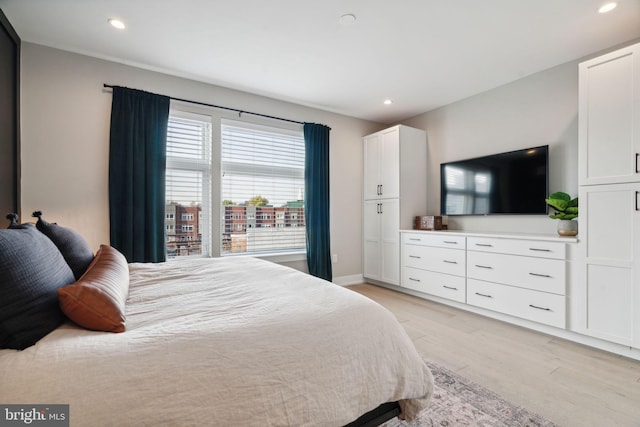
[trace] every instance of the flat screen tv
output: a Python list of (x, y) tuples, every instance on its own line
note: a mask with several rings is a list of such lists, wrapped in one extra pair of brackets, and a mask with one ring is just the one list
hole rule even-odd
[(441, 215), (481, 215), (504, 214), (548, 214), (548, 209), (545, 199), (548, 194), (548, 145), (519, 150), (441, 164)]

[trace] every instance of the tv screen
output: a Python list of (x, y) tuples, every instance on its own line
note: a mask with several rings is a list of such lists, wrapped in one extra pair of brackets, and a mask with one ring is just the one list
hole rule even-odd
[(548, 194), (548, 146), (541, 146), (441, 164), (441, 215), (531, 214), (548, 214), (548, 209), (545, 199)]

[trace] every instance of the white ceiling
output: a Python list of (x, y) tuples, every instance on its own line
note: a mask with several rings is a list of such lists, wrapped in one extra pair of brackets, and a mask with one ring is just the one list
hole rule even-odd
[[(525, 76), (640, 37), (640, 0), (620, 0), (618, 7), (608, 14), (597, 14), (603, 0), (228, 0), (0, 0), (0, 5), (22, 40), (99, 57), (378, 122), (393, 123), (510, 82)], [(122, 19), (128, 28), (118, 32), (106, 23), (111, 16)], [(338, 18), (345, 14), (354, 14), (357, 19), (352, 25), (341, 25)], [(395, 101), (391, 106), (382, 105), (386, 97)]]

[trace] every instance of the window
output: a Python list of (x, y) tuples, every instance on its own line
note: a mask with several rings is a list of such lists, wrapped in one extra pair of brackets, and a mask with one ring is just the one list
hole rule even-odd
[[(211, 117), (171, 110), (169, 119), (167, 141), (166, 200), (166, 246), (168, 258), (195, 255), (209, 255), (210, 229), (211, 159)], [(201, 220), (192, 223), (196, 217)], [(192, 221), (186, 225), (184, 221)]]
[(304, 251), (306, 247), (304, 221), (297, 220), (295, 228), (290, 221), (293, 210), (300, 217), (304, 217), (304, 139), (301, 127), (296, 130), (291, 130), (264, 126), (229, 120), (223, 120), (221, 130), (222, 203), (221, 208), (221, 254), (246, 253), (250, 254), (291, 251)]

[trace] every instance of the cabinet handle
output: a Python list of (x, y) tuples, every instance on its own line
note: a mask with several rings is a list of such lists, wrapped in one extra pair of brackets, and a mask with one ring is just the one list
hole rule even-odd
[(417, 279), (410, 277), (409, 278), (410, 281), (419, 282), (422, 280), (418, 279)]
[(636, 153), (635, 156), (636, 173), (640, 173), (639, 166), (639, 162), (638, 162), (640, 155), (640, 153)]
[(475, 292), (476, 295), (488, 298), (494, 298), (491, 295), (479, 293), (477, 292)]
[(409, 255), (410, 258), (421, 259), (421, 256)]
[(380, 190), (379, 194), (382, 195), (383, 195), (383, 186), (384, 185), (380, 184)]
[(421, 239), (419, 238), (409, 238), (410, 241), (421, 241)]
[(528, 249), (532, 251), (545, 252), (551, 252), (551, 250), (550, 249), (542, 248), (530, 248)]
[(456, 290), (457, 292), (458, 288), (444, 285), (442, 285), (442, 287), (448, 289), (452, 290)]
[(541, 307), (530, 304), (529, 303), (529, 307), (531, 307), (535, 309), (547, 311), (553, 311), (549, 308)]
[(443, 243), (448, 244), (458, 244), (458, 242), (456, 241), (443, 241)]
[(458, 262), (449, 260), (443, 260), (444, 263), (454, 264), (458, 264)]
[(380, 214), (383, 214), (383, 205), (381, 202), (380, 207)]
[(638, 201), (638, 197), (640, 193), (640, 191), (636, 191), (635, 194), (636, 198), (635, 199), (635, 205), (636, 211), (638, 211), (640, 210)]
[(545, 274), (533, 273), (530, 272), (529, 275), (535, 276), (538, 277), (550, 278), (553, 276)]
[(479, 265), (475, 265), (476, 267), (486, 269), (493, 269), (493, 267), (489, 266)]
[(493, 247), (493, 245), (491, 244), (485, 244), (477, 243), (474, 245), (481, 247)]

